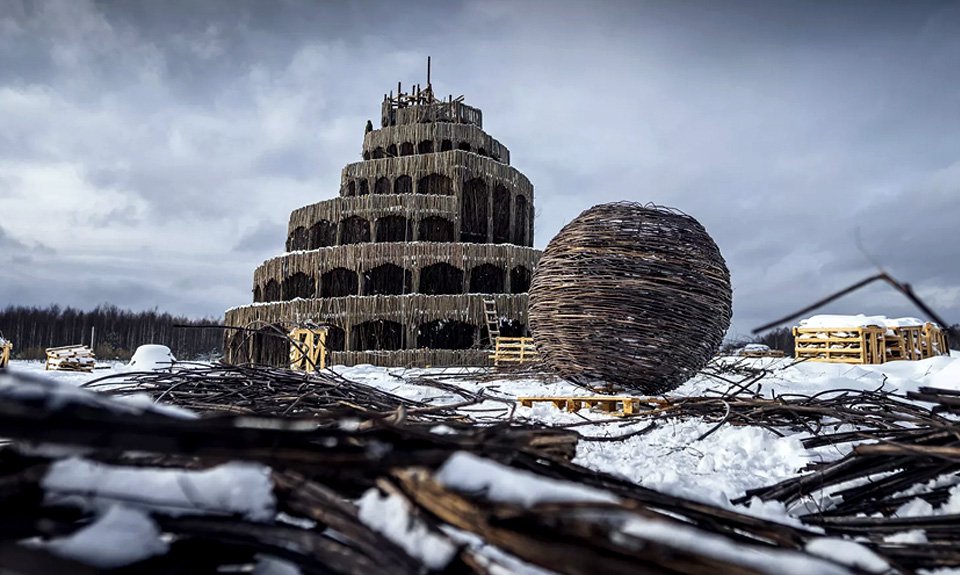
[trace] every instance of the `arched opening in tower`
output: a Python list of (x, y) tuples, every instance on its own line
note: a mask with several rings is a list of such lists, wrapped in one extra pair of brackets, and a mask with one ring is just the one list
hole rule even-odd
[(399, 148), (399, 155), (403, 156), (414, 155), (414, 145), (410, 142), (402, 142)]
[(336, 268), (325, 273), (321, 277), (321, 297), (342, 297), (356, 295), (358, 294), (359, 282), (357, 274), (353, 271), (345, 268)]
[(425, 140), (418, 143), (417, 150), (418, 154), (433, 153), (434, 143), (432, 140)]
[(401, 295), (412, 292), (412, 276), (411, 272), (393, 264), (387, 263), (373, 268), (364, 274), (364, 295)]
[(385, 242), (399, 242), (412, 241), (413, 237), (412, 230), (412, 225), (408, 219), (402, 216), (395, 215), (379, 217), (376, 221), (376, 242), (380, 243)]
[(479, 155), (483, 156), (487, 156), (487, 152), (486, 152), (485, 148), (479, 147), (481, 148), (478, 148), (476, 153)]
[(249, 345), (251, 337), (250, 332), (237, 330), (228, 337), (226, 343), (225, 356), (228, 362), (235, 364), (247, 363), (251, 361)]
[(486, 183), (480, 178), (469, 179), (464, 185), (463, 194), (461, 201), (461, 241), (471, 243), (485, 243), (487, 238), (488, 210), (488, 202), (489, 198)]
[(367, 179), (360, 179), (358, 182), (358, 192), (357, 192), (359, 196), (364, 196), (369, 194), (369, 185)]
[(385, 157), (385, 153), (383, 148), (382, 147), (378, 147), (374, 149), (372, 156), (373, 159), (381, 159)]
[(376, 180), (374, 187), (374, 194), (391, 194), (390, 185), (390, 180), (385, 177), (381, 177)]
[(444, 195), (453, 195), (453, 186), (452, 181), (449, 177), (439, 174), (430, 174), (418, 180), (417, 189), (417, 193), (421, 194)]
[(391, 144), (387, 147), (386, 152), (386, 156), (392, 158), (397, 157), (398, 153), (397, 152), (397, 147), (395, 144)]
[(253, 336), (253, 363), (279, 367), (289, 364), (289, 341), (284, 337), (286, 330), (280, 323), (259, 329)]
[(501, 184), (497, 184), (494, 189), (493, 198), (493, 242), (498, 244), (511, 243), (510, 230), (511, 199), (509, 190)]
[(372, 320), (354, 326), (352, 330), (352, 349), (356, 351), (369, 350), (398, 350), (404, 348), (404, 332), (403, 327), (400, 323), (384, 320)]
[(526, 197), (518, 194), (515, 200), (514, 243), (522, 246), (527, 245), (527, 232), (529, 225), (529, 214)]
[(430, 295), (463, 294), (463, 271), (445, 262), (442, 262), (421, 268), (418, 291), (421, 293)]
[(313, 298), (315, 295), (315, 285), (314, 278), (302, 272), (297, 272), (288, 277), (283, 280), (282, 289), (283, 300), (288, 301), (297, 298)]
[(516, 320), (502, 319), (499, 322), (499, 331), (501, 336), (506, 337), (523, 337), (527, 335), (526, 325)]
[(347, 197), (352, 197), (356, 196), (356, 183), (353, 179), (346, 184), (344, 195)]
[(485, 293), (492, 294), (504, 292), (505, 278), (506, 273), (504, 269), (493, 264), (483, 264), (472, 268), (470, 275), (470, 280), (469, 293)]
[(358, 216), (352, 216), (340, 222), (340, 244), (343, 245), (369, 242), (371, 238), (370, 226), (368, 221)]
[(476, 327), (468, 323), (449, 320), (438, 320), (421, 324), (417, 329), (417, 347), (421, 348), (458, 350), (471, 348), (475, 344)]
[(290, 234), (288, 238), (286, 248), (288, 252), (308, 249), (308, 234), (306, 229), (302, 226), (297, 226)]
[(255, 285), (253, 291), (253, 300), (256, 304), (256, 302), (261, 302), (262, 300), (262, 293), (261, 289), (259, 285)]
[(523, 266), (517, 266), (511, 270), (510, 275), (511, 293), (516, 294), (525, 293), (529, 291), (531, 280), (531, 271), (527, 268)]
[(471, 151), (471, 147), (469, 143), (465, 141), (463, 141), (458, 144), (458, 150), (466, 151), (469, 152)]
[(394, 183), (394, 193), (399, 194), (409, 194), (413, 193), (413, 182), (411, 177), (407, 175), (402, 175), (397, 177)]
[(273, 302), (281, 300), (281, 287), (279, 282), (275, 279), (271, 279), (264, 285), (263, 300), (265, 302)]
[(370, 160), (371, 159), (371, 155), (369, 151), (364, 151), (362, 155), (363, 160), (366, 161)]
[(325, 346), (328, 351), (345, 351), (345, 332), (340, 326), (330, 325), (327, 328), (327, 334), (325, 342)]
[(426, 242), (454, 242), (454, 222), (438, 216), (430, 216), (420, 220), (418, 232), (418, 240)]
[(317, 248), (332, 246), (336, 244), (336, 227), (327, 220), (321, 220), (312, 225), (309, 231), (309, 249), (319, 249)]
[(449, 151), (453, 149), (453, 145), (452, 141), (448, 139), (444, 139), (443, 141), (442, 139), (440, 150), (441, 152), (445, 151)]

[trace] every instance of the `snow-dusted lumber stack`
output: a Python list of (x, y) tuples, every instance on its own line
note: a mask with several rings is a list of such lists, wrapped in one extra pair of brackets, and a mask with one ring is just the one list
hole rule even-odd
[(893, 360), (919, 360), (949, 353), (945, 335), (938, 325), (915, 318), (887, 318), (883, 316), (870, 316), (818, 315), (800, 321), (800, 325), (793, 328), (796, 357), (819, 361), (859, 364), (878, 364)]
[(46, 349), (46, 370), (73, 371), (91, 371), (95, 368), (96, 362), (96, 356), (90, 348), (84, 345), (73, 345), (69, 346), (55, 347)]

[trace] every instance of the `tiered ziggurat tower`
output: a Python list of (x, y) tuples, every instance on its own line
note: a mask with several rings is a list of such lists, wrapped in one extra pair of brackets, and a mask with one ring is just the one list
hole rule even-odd
[[(511, 166), (509, 150), (482, 129), (482, 112), (455, 99), (436, 100), (428, 81), (427, 89), (383, 97), (381, 129), (375, 131), (368, 122), (363, 144), (363, 161), (347, 165), (342, 172), (339, 197), (303, 207), (291, 212), (286, 253), (262, 263), (254, 272), (254, 303), (226, 311), (226, 325), (273, 329), (312, 324), (327, 325), (327, 364), (401, 366), (487, 365), (489, 346), (484, 301), (495, 301), (501, 336), (527, 334), (528, 287), (541, 252), (533, 248), (533, 186), (523, 174)], [(280, 338), (237, 332), (226, 340), (227, 361), (287, 364), (290, 344)]]

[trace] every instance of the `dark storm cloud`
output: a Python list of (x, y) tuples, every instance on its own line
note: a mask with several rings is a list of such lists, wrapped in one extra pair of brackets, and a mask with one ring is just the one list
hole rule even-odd
[[(103, 291), (127, 305), (209, 314), (249, 300), (251, 270), (264, 258), (283, 251), (284, 225), (290, 209), (336, 195), (342, 165), (358, 160), (364, 122), (378, 117), (380, 97), (397, 83), (423, 82), (424, 57), (434, 55), (434, 87), (484, 109), (486, 129), (511, 149), (514, 164), (536, 185), (536, 244), (541, 247), (567, 222), (592, 204), (626, 199), (674, 206), (698, 218), (718, 242), (733, 272), (736, 334), (876, 271), (857, 245), (856, 230), (868, 255), (914, 285), (949, 319), (960, 320), (960, 250), (951, 238), (960, 209), (960, 80), (960, 5), (946, 2), (546, 2), (481, 1), (408, 3), (283, 1), (63, 2), (5, 2), (0, 13), (0, 224), (23, 244), (42, 241), (58, 250), (13, 270), (0, 270), (0, 299), (60, 301)], [(835, 311), (896, 314), (917, 313), (880, 287), (839, 304)]]

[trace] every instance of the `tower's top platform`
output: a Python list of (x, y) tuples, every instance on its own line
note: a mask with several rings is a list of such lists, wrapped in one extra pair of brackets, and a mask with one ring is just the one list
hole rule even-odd
[(482, 129), (482, 110), (464, 104), (462, 95), (455, 98), (451, 95), (444, 99), (439, 99), (435, 97), (430, 78), (430, 58), (428, 58), (426, 87), (422, 89), (419, 84), (414, 85), (409, 92), (403, 92), (402, 85), (398, 82), (396, 96), (391, 92), (383, 97), (381, 125), (383, 128), (400, 125), (439, 122), (470, 124)]
[(463, 95), (456, 98), (449, 96), (444, 100), (439, 100), (434, 97), (430, 85), (422, 91), (416, 88), (410, 93), (399, 92), (397, 96), (385, 95), (382, 107), (382, 115), (381, 124), (384, 128), (397, 125), (440, 122), (471, 124), (482, 129), (482, 110), (463, 103)]

